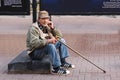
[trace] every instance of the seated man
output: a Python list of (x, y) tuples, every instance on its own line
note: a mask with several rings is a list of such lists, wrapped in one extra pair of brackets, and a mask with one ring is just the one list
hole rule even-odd
[(62, 37), (62, 34), (55, 28), (53, 24), (50, 20), (50, 17), (48, 12), (46, 11), (40, 11), (38, 17), (38, 21), (34, 23), (33, 23), (32, 27), (28, 30), (27, 37), (27, 41), (28, 53), (32, 59), (36, 59), (39, 60), (45, 55), (46, 55), (50, 56), (52, 60), (51, 59), (53, 67), (52, 72), (53, 73), (69, 74), (70, 72), (70, 71), (66, 69), (70, 68), (74, 68), (75, 66), (65, 61), (67, 60), (65, 60), (69, 55), (69, 54), (68, 50), (66, 46), (59, 41), (61, 41), (65, 43), (65, 41)]

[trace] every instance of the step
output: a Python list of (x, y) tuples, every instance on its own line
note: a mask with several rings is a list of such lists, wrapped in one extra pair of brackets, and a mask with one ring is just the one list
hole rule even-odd
[(50, 57), (46, 55), (43, 59), (39, 60), (32, 60), (27, 53), (27, 51), (25, 50), (23, 51), (16, 57), (8, 64), (8, 73), (51, 73), (52, 65), (51, 66), (51, 61)]

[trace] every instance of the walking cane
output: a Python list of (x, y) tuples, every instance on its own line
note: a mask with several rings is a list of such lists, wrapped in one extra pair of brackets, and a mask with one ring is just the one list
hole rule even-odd
[(59, 42), (61, 42), (63, 44), (71, 50), (84, 59), (99, 69), (103, 71), (103, 73), (106, 73), (106, 71), (101, 68), (89, 60), (87, 59), (77, 51), (71, 48), (71, 47), (59, 40)]
[[(60, 41), (58, 37), (56, 37), (56, 39), (67, 47), (78, 55), (93, 65), (99, 69), (103, 71), (103, 73), (106, 73), (106, 71), (101, 68), (86, 58), (77, 51), (73, 49), (69, 46), (61, 41)], [(48, 31), (48, 35), (50, 33), (49, 29)], [(51, 15), (50, 18), (51, 20)]]

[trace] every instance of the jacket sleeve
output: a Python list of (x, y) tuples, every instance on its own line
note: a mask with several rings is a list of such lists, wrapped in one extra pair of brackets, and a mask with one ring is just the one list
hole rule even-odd
[(51, 31), (54, 37), (59, 38), (59, 39), (63, 37), (62, 33), (61, 32), (61, 31), (56, 28), (52, 30)]
[(29, 35), (29, 39), (30, 45), (32, 48), (36, 48), (45, 46), (47, 44), (47, 40), (45, 39), (43, 39), (39, 37), (39, 33), (35, 27), (34, 27), (32, 28), (31, 29)]

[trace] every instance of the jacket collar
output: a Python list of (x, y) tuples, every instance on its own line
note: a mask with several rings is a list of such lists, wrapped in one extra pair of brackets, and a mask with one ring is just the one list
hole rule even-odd
[(35, 22), (34, 24), (33, 22), (33, 26), (37, 28), (39, 28), (38, 23), (39, 22)]

